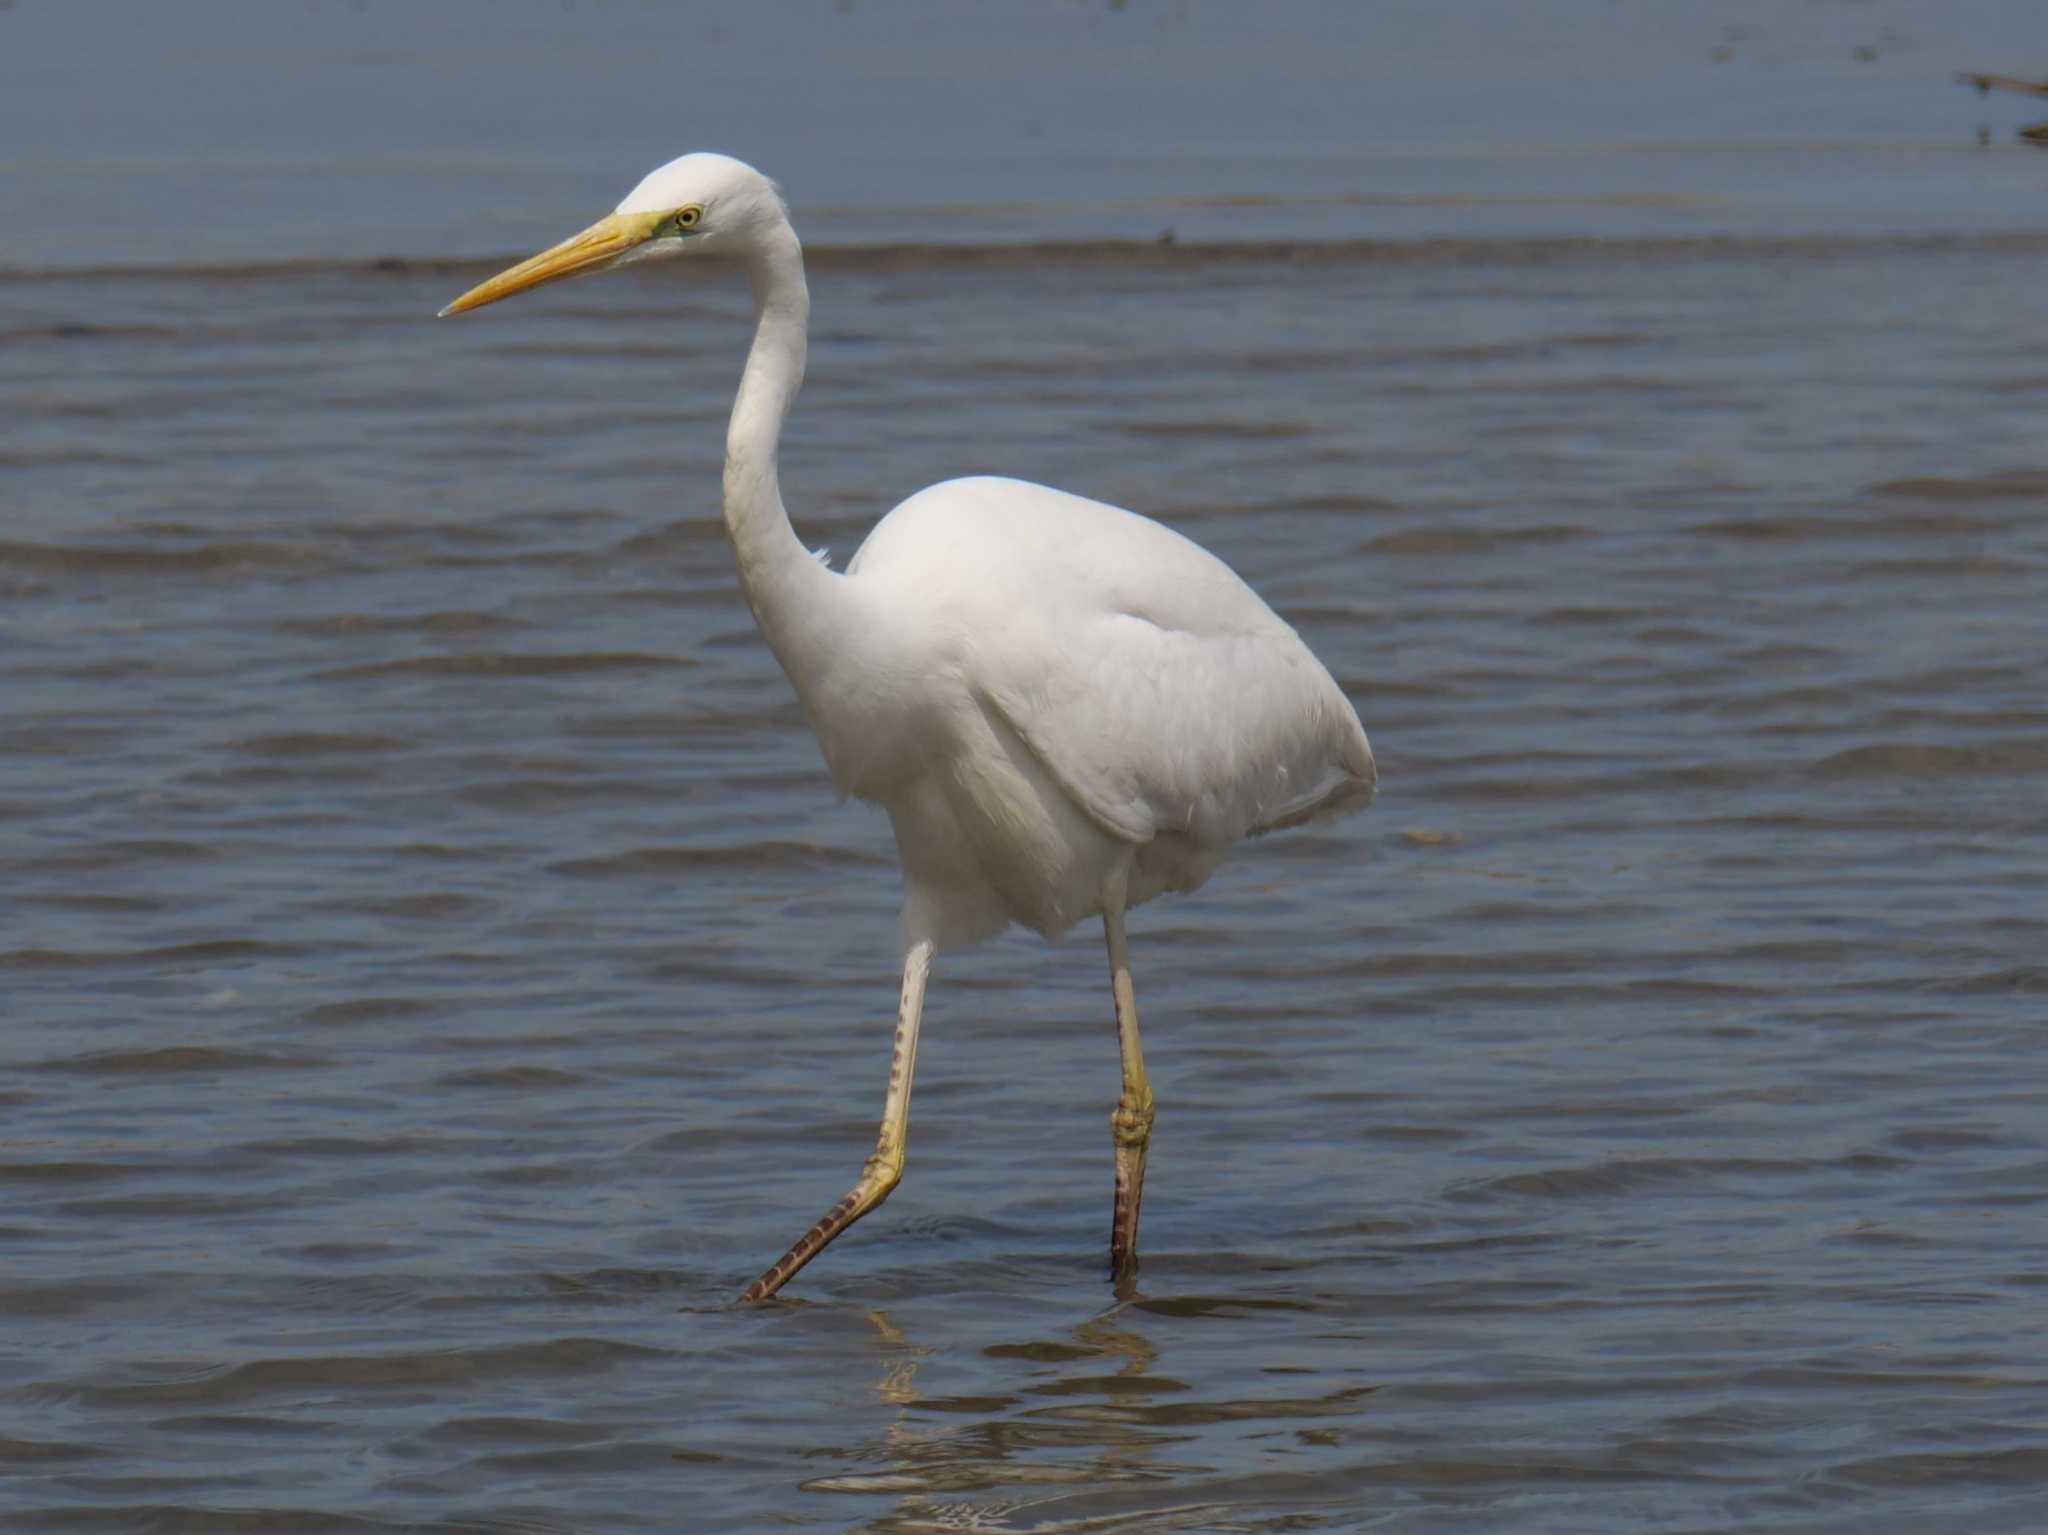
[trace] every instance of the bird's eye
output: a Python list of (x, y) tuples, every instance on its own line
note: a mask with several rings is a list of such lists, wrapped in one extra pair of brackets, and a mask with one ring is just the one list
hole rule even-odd
[(672, 215), (671, 224), (677, 233), (688, 232), (697, 226), (702, 216), (702, 209), (698, 206), (692, 205), (678, 210)]

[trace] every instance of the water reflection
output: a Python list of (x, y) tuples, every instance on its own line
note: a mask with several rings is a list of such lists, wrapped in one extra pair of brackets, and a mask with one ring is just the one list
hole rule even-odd
[[(1178, 1530), (1213, 1521), (1226, 1503), (1187, 1500), (1188, 1488), (1225, 1471), (1201, 1453), (1204, 1434), (1213, 1425), (1272, 1419), (1276, 1468), (1290, 1458), (1294, 1443), (1336, 1445), (1341, 1436), (1329, 1429), (1281, 1429), (1291, 1419), (1353, 1415), (1373, 1387), (1353, 1386), (1320, 1394), (1208, 1400), (1163, 1367), (1157, 1328), (1218, 1318), (1240, 1321), (1264, 1303), (1217, 1297), (1147, 1297), (1141, 1292), (1057, 1336), (1033, 1336), (986, 1345), (981, 1355), (1014, 1385), (1009, 1392), (983, 1395), (926, 1395), (917, 1388), (918, 1373), (941, 1351), (916, 1341), (884, 1310), (866, 1313), (874, 1332), (875, 1396), (896, 1410), (872, 1443), (842, 1452), (848, 1459), (880, 1463), (880, 1470), (839, 1472), (804, 1482), (809, 1492), (892, 1496), (897, 1501), (858, 1528), (878, 1532), (975, 1529), (1034, 1532)], [(1271, 1366), (1268, 1378), (1313, 1374), (1301, 1366)]]

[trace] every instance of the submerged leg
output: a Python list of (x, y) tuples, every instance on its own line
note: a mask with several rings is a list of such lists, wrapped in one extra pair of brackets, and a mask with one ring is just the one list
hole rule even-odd
[(1122, 1063), (1122, 1091), (1111, 1121), (1115, 1159), (1115, 1186), (1110, 1250), (1112, 1279), (1127, 1284), (1137, 1270), (1137, 1233), (1147, 1150), (1154, 1117), (1154, 1100), (1143, 1062), (1133, 985), (1127, 957), (1121, 899), (1105, 904), (1104, 921)]
[(925, 989), (933, 958), (933, 945), (927, 941), (914, 944), (906, 955), (888, 1091), (875, 1152), (869, 1158), (855, 1186), (742, 1294), (744, 1303), (768, 1299), (846, 1228), (881, 1203), (901, 1179), (905, 1161), (909, 1104)]

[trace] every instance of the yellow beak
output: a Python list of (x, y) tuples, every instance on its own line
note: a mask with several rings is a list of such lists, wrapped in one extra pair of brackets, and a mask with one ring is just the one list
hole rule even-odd
[(650, 239), (661, 221), (662, 214), (613, 214), (576, 235), (504, 271), (458, 297), (439, 312), (442, 317), (461, 313), (539, 286), (603, 266)]

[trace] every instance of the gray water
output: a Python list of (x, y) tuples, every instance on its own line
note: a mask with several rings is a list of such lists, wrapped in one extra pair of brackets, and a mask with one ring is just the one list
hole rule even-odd
[[(1280, 199), (1259, 238), (1150, 237), (1151, 204), (975, 203), (945, 178), (913, 236), (840, 223), (814, 238), (812, 373), (785, 446), (785, 488), (805, 536), (843, 559), (894, 500), (948, 473), (1013, 471), (1154, 513), (1216, 550), (1294, 621), (1356, 701), (1381, 759), (1382, 798), (1362, 819), (1246, 847), (1203, 892), (1135, 915), (1134, 962), (1159, 1108), (1137, 1295), (1119, 1301), (1105, 1277), (1116, 1047), (1098, 935), (943, 955), (934, 977), (904, 1185), (765, 1308), (733, 1297), (849, 1184), (872, 1143), (894, 1018), (896, 873), (880, 816), (835, 803), (799, 713), (738, 598), (716, 509), (722, 424), (747, 334), (744, 294), (728, 274), (630, 271), (434, 324), (454, 292), (606, 207), (646, 164), (583, 165), (584, 204), (479, 251), (451, 232), (366, 260), (257, 197), (228, 256), (0, 251), (0, 995), (0, 1528), (40, 1531), (753, 1530), (2036, 1531), (2048, 1523), (2048, 795), (2048, 476), (2038, 304), (2048, 225), (2013, 201), (2048, 161), (1933, 137), (1859, 161), (1887, 191), (1834, 218), (1804, 197), (1849, 155), (1743, 149), (1769, 194), (1697, 212), (1542, 198), (1419, 209)], [(1921, 174), (1952, 196), (1939, 216), (1892, 218)], [(1541, 186), (1603, 155), (1574, 149), (1523, 172)], [(1797, 228), (1756, 231), (1770, 201), (1808, 205)]]

